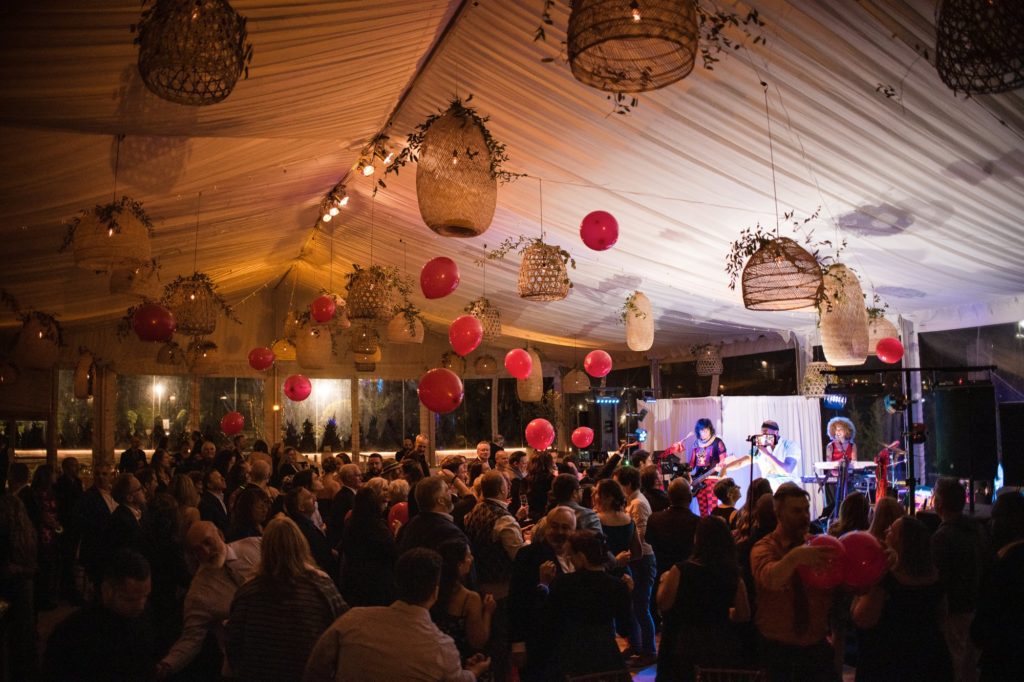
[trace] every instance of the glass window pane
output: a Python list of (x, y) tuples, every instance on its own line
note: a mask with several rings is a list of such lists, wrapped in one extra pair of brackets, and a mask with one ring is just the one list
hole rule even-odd
[(385, 380), (378, 379), (361, 379), (359, 383), (360, 429), (360, 449), (362, 453), (379, 452), (394, 452), (400, 449), (404, 437), (415, 437), (419, 429), (419, 402), (416, 390), (416, 381)]
[[(328, 445), (334, 451), (349, 451), (351, 447), (351, 384), (349, 379), (311, 379), (312, 392), (306, 400), (297, 403), (282, 397), (281, 439), (287, 444), (298, 448), (301, 452), (309, 454), (320, 452), (326, 430)], [(336, 433), (338, 447), (335, 447), (333, 434)]]
[(200, 430), (209, 438), (215, 436), (214, 442), (221, 444), (227, 441), (220, 428), (220, 422), (227, 413), (237, 411), (243, 415), (245, 423), (242, 433), (248, 436), (249, 444), (256, 438), (265, 438), (263, 426), (263, 410), (264, 380), (253, 378), (221, 377), (209, 377), (200, 379)]
[(133, 436), (141, 437), (144, 448), (154, 449), (166, 435), (170, 449), (175, 452), (181, 445), (188, 422), (189, 394), (190, 377), (184, 376), (137, 375), (118, 375), (115, 405), (115, 448), (126, 448)]
[(74, 370), (60, 370), (58, 377), (58, 408), (57, 417), (58, 439), (58, 449), (90, 449), (92, 445), (92, 411), (93, 403), (92, 399), (78, 399), (74, 397), (74, 387), (73, 382)]

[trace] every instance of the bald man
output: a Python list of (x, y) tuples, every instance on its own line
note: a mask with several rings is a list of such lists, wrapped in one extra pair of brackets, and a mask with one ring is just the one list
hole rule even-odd
[[(237, 588), (255, 573), (259, 565), (261, 537), (250, 537), (228, 544), (214, 524), (207, 521), (197, 521), (189, 528), (185, 540), (186, 547), (199, 565), (185, 599), (183, 631), (180, 637), (157, 667), (158, 676), (162, 678), (180, 671), (196, 658), (208, 634), (212, 632), (216, 635), (223, 651), (223, 623), (228, 617), (231, 603)], [(222, 669), (194, 671), (213, 678), (222, 673)]]

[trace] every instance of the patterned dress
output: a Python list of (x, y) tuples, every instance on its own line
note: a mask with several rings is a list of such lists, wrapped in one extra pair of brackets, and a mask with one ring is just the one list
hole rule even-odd
[[(726, 447), (723, 441), (715, 435), (708, 441), (702, 441), (698, 439), (695, 443), (690, 455), (689, 463), (694, 479), (719, 464), (720, 460), (726, 455)], [(709, 515), (711, 510), (717, 506), (717, 501), (713, 492), (714, 486), (718, 479), (713, 477), (703, 479), (703, 487), (696, 494), (701, 517)]]

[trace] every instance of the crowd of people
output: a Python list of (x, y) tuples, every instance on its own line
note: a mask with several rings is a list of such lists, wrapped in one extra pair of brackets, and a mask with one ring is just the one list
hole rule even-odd
[[(873, 505), (859, 492), (846, 496), (829, 534), (868, 530), (887, 550), (888, 572), (868, 589), (816, 588), (802, 581), (801, 567), (820, 568), (833, 559), (834, 548), (806, 543), (812, 528), (808, 494), (796, 484), (754, 480), (739, 510), (739, 487), (724, 477), (710, 489), (716, 504), (695, 505), (689, 476), (668, 482), (642, 451), (591, 466), (547, 452), (506, 451), (499, 442), (481, 441), (472, 457), (452, 455), (429, 467), (426, 437), (409, 440), (393, 458), (374, 453), (360, 466), (344, 454), (324, 453), (313, 465), (293, 448), (237, 438), (221, 448), (197, 435), (179, 454), (157, 449), (150, 457), (134, 442), (113, 466), (99, 461), (85, 490), (75, 458), (62, 459), (59, 477), (44, 463), (31, 474), (23, 463), (12, 464), (0, 503), (0, 576), (4, 669), (12, 680), (85, 680), (563, 680), (587, 674), (628, 681), (631, 671), (655, 665), (657, 680), (692, 680), (702, 668), (764, 670), (771, 680), (839, 680), (844, 664), (855, 666), (857, 680), (1017, 680), (1024, 661), (1024, 497), (1012, 490), (1000, 497), (986, 526), (963, 515), (965, 489), (955, 479), (941, 479), (935, 487), (934, 512), (910, 517), (894, 498)], [(58, 624), (46, 642), (36, 642), (36, 616), (59, 598), (82, 606)]]

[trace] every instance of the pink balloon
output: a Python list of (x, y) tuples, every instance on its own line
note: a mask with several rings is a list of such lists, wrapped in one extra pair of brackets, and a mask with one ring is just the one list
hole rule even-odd
[(586, 373), (595, 378), (600, 378), (605, 376), (612, 370), (612, 360), (609, 354), (602, 350), (594, 350), (587, 354), (584, 360), (583, 366)]
[(239, 433), (243, 430), (245, 421), (243, 415), (237, 411), (233, 411), (226, 414), (222, 419), (220, 423), (221, 431), (225, 434), (230, 436)]
[(611, 248), (617, 241), (619, 234), (619, 229), (617, 221), (610, 213), (601, 210), (591, 212), (584, 217), (580, 226), (580, 236), (585, 245), (594, 250), (601, 251)]
[(525, 430), (525, 434), (527, 442), (530, 446), (537, 450), (545, 450), (553, 443), (555, 436), (555, 430), (549, 421), (541, 418), (537, 418), (528, 423)]
[(883, 577), (887, 570), (887, 563), (885, 554), (880, 542), (867, 531), (851, 531), (841, 536), (840, 541), (845, 550), (845, 584), (855, 589), (861, 589), (869, 587), (876, 583)]
[(286, 378), (283, 388), (285, 394), (291, 401), (300, 402), (306, 399), (310, 395), (312, 388), (310, 380), (302, 374), (295, 374)]
[(310, 311), (313, 318), (319, 323), (324, 323), (328, 322), (333, 318), (336, 311), (336, 304), (334, 296), (325, 294), (314, 299), (310, 305)]
[(590, 428), (581, 426), (574, 430), (571, 435), (571, 442), (577, 447), (581, 449), (588, 447), (593, 443), (594, 437), (594, 431)]
[(462, 381), (453, 371), (443, 368), (436, 368), (428, 371), (420, 378), (417, 391), (421, 403), (433, 412), (443, 414), (453, 411), (462, 403), (464, 392)]
[(449, 340), (454, 351), (461, 356), (466, 356), (479, 346), (483, 338), (483, 330), (481, 322), (476, 316), (466, 314), (457, 318), (451, 323), (449, 330)]
[(814, 568), (804, 565), (799, 566), (797, 570), (804, 583), (812, 587), (823, 589), (832, 589), (844, 581), (845, 551), (839, 539), (827, 534), (813, 536), (806, 545), (819, 547), (826, 546), (835, 549), (832, 558), (819, 568)]
[(248, 361), (251, 367), (259, 371), (265, 370), (271, 367), (275, 361), (276, 357), (274, 353), (270, 348), (264, 347), (256, 347), (251, 350), (248, 355)]
[(420, 274), (421, 289), (425, 297), (429, 299), (435, 299), (444, 297), (455, 291), (460, 282), (460, 275), (457, 265), (452, 259), (445, 257), (437, 257), (427, 262), (423, 267)]
[(132, 322), (133, 328), (140, 340), (150, 342), (163, 342), (170, 341), (176, 329), (176, 323), (173, 313), (166, 308), (156, 303), (145, 303), (137, 307), (133, 315)]
[(876, 354), (881, 361), (890, 364), (894, 364), (900, 361), (904, 354), (904, 348), (899, 339), (892, 337), (887, 337), (878, 341), (876, 347)]
[(533, 364), (532, 359), (528, 352), (522, 349), (513, 349), (508, 352), (505, 357), (504, 364), (506, 369), (510, 375), (517, 379), (524, 380), (530, 376)]

